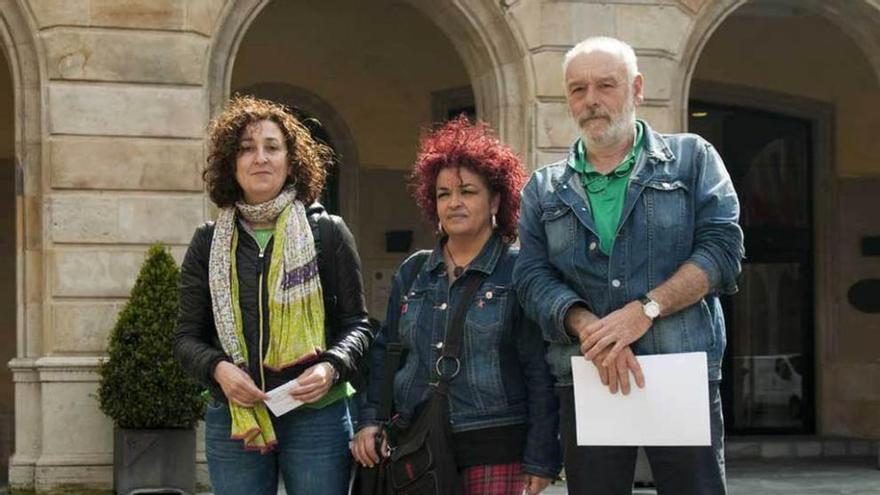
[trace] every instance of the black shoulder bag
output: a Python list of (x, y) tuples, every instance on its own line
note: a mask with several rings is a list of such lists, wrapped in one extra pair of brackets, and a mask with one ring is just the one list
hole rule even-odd
[[(479, 272), (471, 272), (459, 303), (452, 313), (441, 355), (434, 365), (434, 382), (430, 384), (433, 389), (429, 398), (419, 405), (406, 425), (398, 421), (391, 423), (387, 429), (387, 436), (392, 451), (390, 457), (383, 460), (378, 469), (381, 487), (372, 493), (418, 495), (459, 495), (464, 493), (464, 485), (459, 475), (454, 453), (451, 427), (449, 422), (448, 393), (449, 382), (457, 376), (461, 368), (459, 357), (463, 340), (464, 321), (472, 299), (486, 275)], [(402, 347), (399, 341), (396, 328), (389, 328), (388, 346), (386, 350), (386, 365), (379, 414), (380, 419), (387, 419), (390, 413), (393, 394), (393, 379), (398, 368)]]
[(464, 321), (472, 298), (484, 279), (485, 274), (472, 272), (460, 300), (451, 317), (441, 355), (434, 365), (434, 382), (430, 385), (433, 389), (429, 398), (416, 409), (409, 424), (404, 428), (393, 423), (389, 429), (389, 438), (392, 449), (388, 473), (394, 493), (417, 495), (456, 495), (464, 493), (464, 487), (459, 475), (455, 458), (449, 417), (448, 394), (449, 382), (457, 376), (461, 368), (459, 357), (462, 345)]

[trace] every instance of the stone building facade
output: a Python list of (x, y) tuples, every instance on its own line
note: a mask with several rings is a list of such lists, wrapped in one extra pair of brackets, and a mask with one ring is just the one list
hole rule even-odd
[[(406, 171), (413, 158), (420, 128), (459, 110), (475, 109), (534, 168), (563, 156), (577, 133), (566, 111), (560, 67), (564, 52), (583, 37), (602, 34), (623, 38), (635, 47), (647, 84), (640, 115), (661, 131), (718, 130), (715, 115), (747, 116), (753, 123), (771, 114), (795, 119), (807, 131), (803, 154), (810, 166), (792, 173), (793, 150), (784, 139), (749, 163), (781, 162), (779, 170), (742, 179), (754, 190), (746, 209), (798, 178), (798, 205), (794, 225), (804, 233), (799, 288), (805, 302), (792, 317), (783, 290), (761, 287), (761, 274), (746, 277), (743, 289), (756, 303), (737, 303), (736, 317), (773, 319), (784, 332), (797, 334), (798, 348), (771, 345), (758, 353), (779, 363), (807, 360), (795, 372), (804, 385), (798, 397), (797, 426), (779, 424), (767, 431), (879, 439), (880, 427), (880, 316), (850, 303), (857, 281), (880, 278), (880, 258), (871, 252), (880, 235), (877, 192), (880, 188), (880, 116), (880, 3), (876, 0), (392, 0), (307, 2), (283, 0), (0, 0), (0, 315), (0, 358), (9, 365), (0, 371), (0, 460), (12, 486), (44, 492), (72, 486), (106, 489), (112, 485), (112, 423), (99, 412), (94, 393), (108, 332), (130, 289), (148, 243), (164, 241), (180, 259), (195, 227), (213, 214), (201, 182), (206, 126), (232, 92), (247, 92), (289, 103), (320, 122), (340, 156), (333, 207), (353, 226), (363, 258), (370, 311), (381, 319), (389, 277), (405, 253), (387, 251), (386, 231), (413, 230), (413, 248), (432, 244), (431, 227), (421, 224), (406, 191)], [(755, 382), (730, 392), (737, 403), (760, 389)], [(760, 361), (739, 368), (734, 355), (730, 369), (758, 374)], [(752, 413), (741, 424), (764, 431)], [(768, 293), (777, 298), (768, 307), (757, 304)], [(753, 344), (737, 340), (740, 351)]]

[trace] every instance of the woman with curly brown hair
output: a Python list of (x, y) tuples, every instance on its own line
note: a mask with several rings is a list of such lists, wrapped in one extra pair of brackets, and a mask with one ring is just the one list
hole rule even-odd
[[(382, 350), (394, 328), (406, 355), (394, 375), (393, 404), (399, 420), (406, 422), (431, 393), (430, 384), (447, 372), (449, 413), (455, 456), (465, 494), (538, 494), (560, 471), (557, 406), (552, 377), (544, 358), (544, 344), (540, 331), (524, 316), (510, 281), (518, 249), (510, 245), (515, 241), (520, 189), (527, 178), (518, 158), (491, 133), (485, 124), (471, 125), (463, 116), (424, 136), (412, 176), (415, 198), (425, 218), (438, 229), (439, 239), (433, 250), (417, 252), (404, 261), (394, 278), (385, 324), (375, 343), (366, 404), (352, 449), (356, 461), (368, 467), (380, 461), (375, 443), (381, 427), (377, 422), (384, 366)], [(466, 305), (461, 349), (453, 363), (440, 357), (449, 343), (451, 317), (460, 304)], [(463, 289), (474, 277), (484, 277), (471, 300), (464, 300)]]
[[(323, 187), (330, 150), (313, 139), (306, 128), (281, 105), (248, 97), (235, 97), (213, 123), (210, 136), (210, 151), (204, 177), (209, 195), (219, 209), (218, 219), (197, 229), (182, 265), (180, 309), (174, 352), (186, 370), (208, 387), (212, 397), (206, 416), (206, 454), (214, 494), (276, 495), (280, 471), (288, 494), (345, 494), (351, 462), (347, 447), (353, 431), (347, 399), (354, 393), (349, 383), (372, 339), (363, 298), (359, 259), (351, 233), (339, 217), (328, 215), (316, 200)], [(277, 417), (264, 405), (269, 390), (287, 384), (290, 397), (305, 405)]]

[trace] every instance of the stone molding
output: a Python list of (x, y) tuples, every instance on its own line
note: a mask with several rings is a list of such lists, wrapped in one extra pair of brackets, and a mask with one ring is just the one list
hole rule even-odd
[(8, 365), (13, 374), (13, 381), (16, 383), (39, 383), (39, 375), (35, 367), (36, 359), (30, 358), (15, 358), (9, 362)]
[(38, 373), (41, 383), (68, 382), (96, 383), (101, 379), (97, 369), (105, 358), (88, 356), (50, 356), (37, 359), (34, 366)]

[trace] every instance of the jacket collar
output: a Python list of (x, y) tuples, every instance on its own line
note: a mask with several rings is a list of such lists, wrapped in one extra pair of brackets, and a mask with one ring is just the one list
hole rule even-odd
[(665, 162), (674, 160), (675, 156), (670, 149), (662, 135), (651, 128), (645, 120), (639, 120), (643, 125), (645, 130), (644, 139), (644, 148), (648, 157), (656, 161)]
[[(465, 273), (469, 271), (479, 271), (489, 275), (494, 271), (496, 265), (502, 254), (505, 244), (498, 233), (493, 233), (480, 252), (471, 262), (466, 268)], [(445, 236), (436, 245), (426, 262), (426, 268), (432, 272), (439, 269), (441, 266), (445, 267), (445, 261), (443, 255), (443, 251), (446, 240)]]

